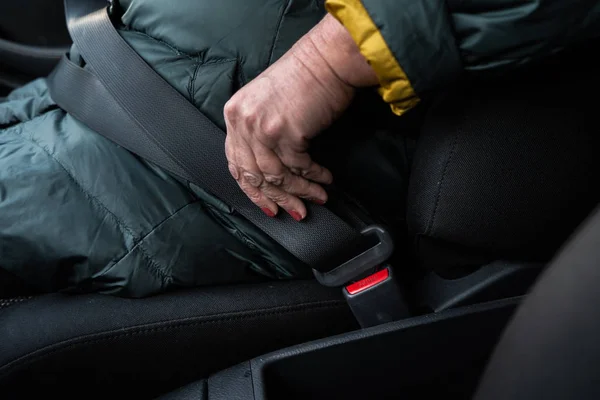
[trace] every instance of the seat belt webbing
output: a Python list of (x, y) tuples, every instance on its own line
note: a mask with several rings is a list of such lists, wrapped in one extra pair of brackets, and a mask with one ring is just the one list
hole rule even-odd
[(275, 218), (268, 217), (246, 197), (229, 173), (224, 148), (225, 133), (151, 68), (124, 40), (112, 24), (105, 0), (65, 0), (68, 28), (76, 47), (90, 68), (83, 68), (73, 63), (65, 56), (48, 79), (51, 96), (59, 106), (92, 129), (128, 150), (178, 176), (195, 184), (221, 199), (267, 234), (301, 261), (316, 270), (328, 271), (349, 257), (347, 253), (363, 242), (360, 233), (325, 207), (307, 203), (308, 217), (299, 223), (283, 212)]

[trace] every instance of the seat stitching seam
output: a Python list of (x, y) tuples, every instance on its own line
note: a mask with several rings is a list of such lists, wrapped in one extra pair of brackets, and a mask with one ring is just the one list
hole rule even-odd
[(435, 222), (437, 215), (438, 208), (442, 190), (445, 180), (448, 169), (453, 157), (458, 139), (458, 132), (454, 136), (453, 141), (449, 155), (446, 161), (438, 189), (431, 219), (425, 232), (425, 235), (431, 235)]
[(252, 392), (255, 396), (255, 389), (253, 373), (252, 366), (252, 361), (251, 359), (248, 363), (250, 374), (250, 379), (252, 387)]
[(129, 331), (123, 332), (123, 328), (104, 332), (95, 333), (83, 336), (84, 340), (81, 338), (72, 338), (35, 350), (30, 353), (17, 358), (0, 367), (0, 372), (4, 373), (8, 370), (12, 369), (21, 364), (31, 363), (38, 360), (64, 350), (83, 345), (108, 341), (130, 336), (137, 336), (157, 332), (174, 330), (189, 327), (240, 320), (254, 319), (268, 316), (297, 313), (311, 309), (320, 309), (339, 308), (343, 306), (346, 302), (336, 300), (324, 301), (326, 302), (299, 304), (301, 305), (276, 307), (270, 310), (256, 313), (252, 311), (226, 313), (221, 315), (228, 315), (224, 318), (212, 316), (193, 317), (188, 320), (175, 320), (152, 323), (130, 328), (125, 328)]

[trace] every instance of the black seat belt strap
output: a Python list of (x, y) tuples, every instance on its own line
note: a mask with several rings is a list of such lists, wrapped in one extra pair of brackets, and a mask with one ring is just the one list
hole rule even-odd
[(299, 259), (314, 269), (325, 271), (333, 268), (341, 255), (345, 254), (363, 240), (361, 234), (325, 207), (308, 204), (309, 214), (305, 221), (298, 223), (285, 213), (275, 218), (269, 218), (246, 197), (228, 171), (224, 148), (225, 133), (151, 68), (123, 39), (113, 25), (108, 13), (106, 1), (101, 0), (65, 0), (68, 28), (76, 47), (92, 71), (82, 68), (65, 58), (49, 78), (51, 95), (59, 106), (107, 138), (174, 174), (199, 186), (227, 203)]
[(300, 224), (283, 212), (276, 218), (268, 217), (246, 197), (230, 174), (224, 150), (225, 133), (206, 117), (190, 102), (159, 76), (123, 39), (113, 25), (105, 0), (65, 0), (68, 28), (77, 49), (86, 63), (84, 69), (65, 56), (47, 80), (51, 96), (60, 107), (95, 131), (121, 146), (177, 176), (195, 184), (221, 199), (280, 244), (301, 261), (313, 268), (316, 278), (325, 286), (347, 286), (342, 289), (361, 326), (370, 326), (406, 317), (407, 312), (402, 293), (389, 266), (385, 264), (394, 249), (392, 238), (384, 228), (372, 225), (359, 232), (325, 207), (308, 203), (309, 216)]

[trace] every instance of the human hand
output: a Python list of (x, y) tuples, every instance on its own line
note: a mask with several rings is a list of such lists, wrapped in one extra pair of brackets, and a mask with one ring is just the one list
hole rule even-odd
[(328, 170), (313, 161), (307, 152), (310, 140), (334, 122), (350, 104), (357, 86), (365, 86), (378, 82), (376, 76), (359, 52), (348, 33), (336, 20), (328, 16), (304, 37), (279, 60), (234, 95), (225, 106), (224, 113), (227, 130), (225, 149), (231, 173), (247, 196), (269, 216), (275, 216), (280, 206), (298, 221), (306, 217), (306, 208), (302, 199), (324, 204), (327, 200), (327, 194), (321, 185), (331, 183), (333, 178)]

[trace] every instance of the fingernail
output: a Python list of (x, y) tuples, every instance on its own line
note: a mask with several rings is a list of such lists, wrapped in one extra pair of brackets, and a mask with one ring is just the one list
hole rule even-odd
[(270, 209), (265, 207), (266, 208), (262, 208), (262, 210), (267, 216), (271, 217), (275, 217), (275, 213), (271, 210)]
[(302, 218), (301, 214), (294, 210), (288, 211), (288, 213), (298, 222), (302, 220)]
[(307, 198), (305, 199), (311, 202), (315, 203), (319, 205), (324, 205), (325, 203), (324, 201), (320, 199), (314, 198), (310, 197), (312, 198)]

